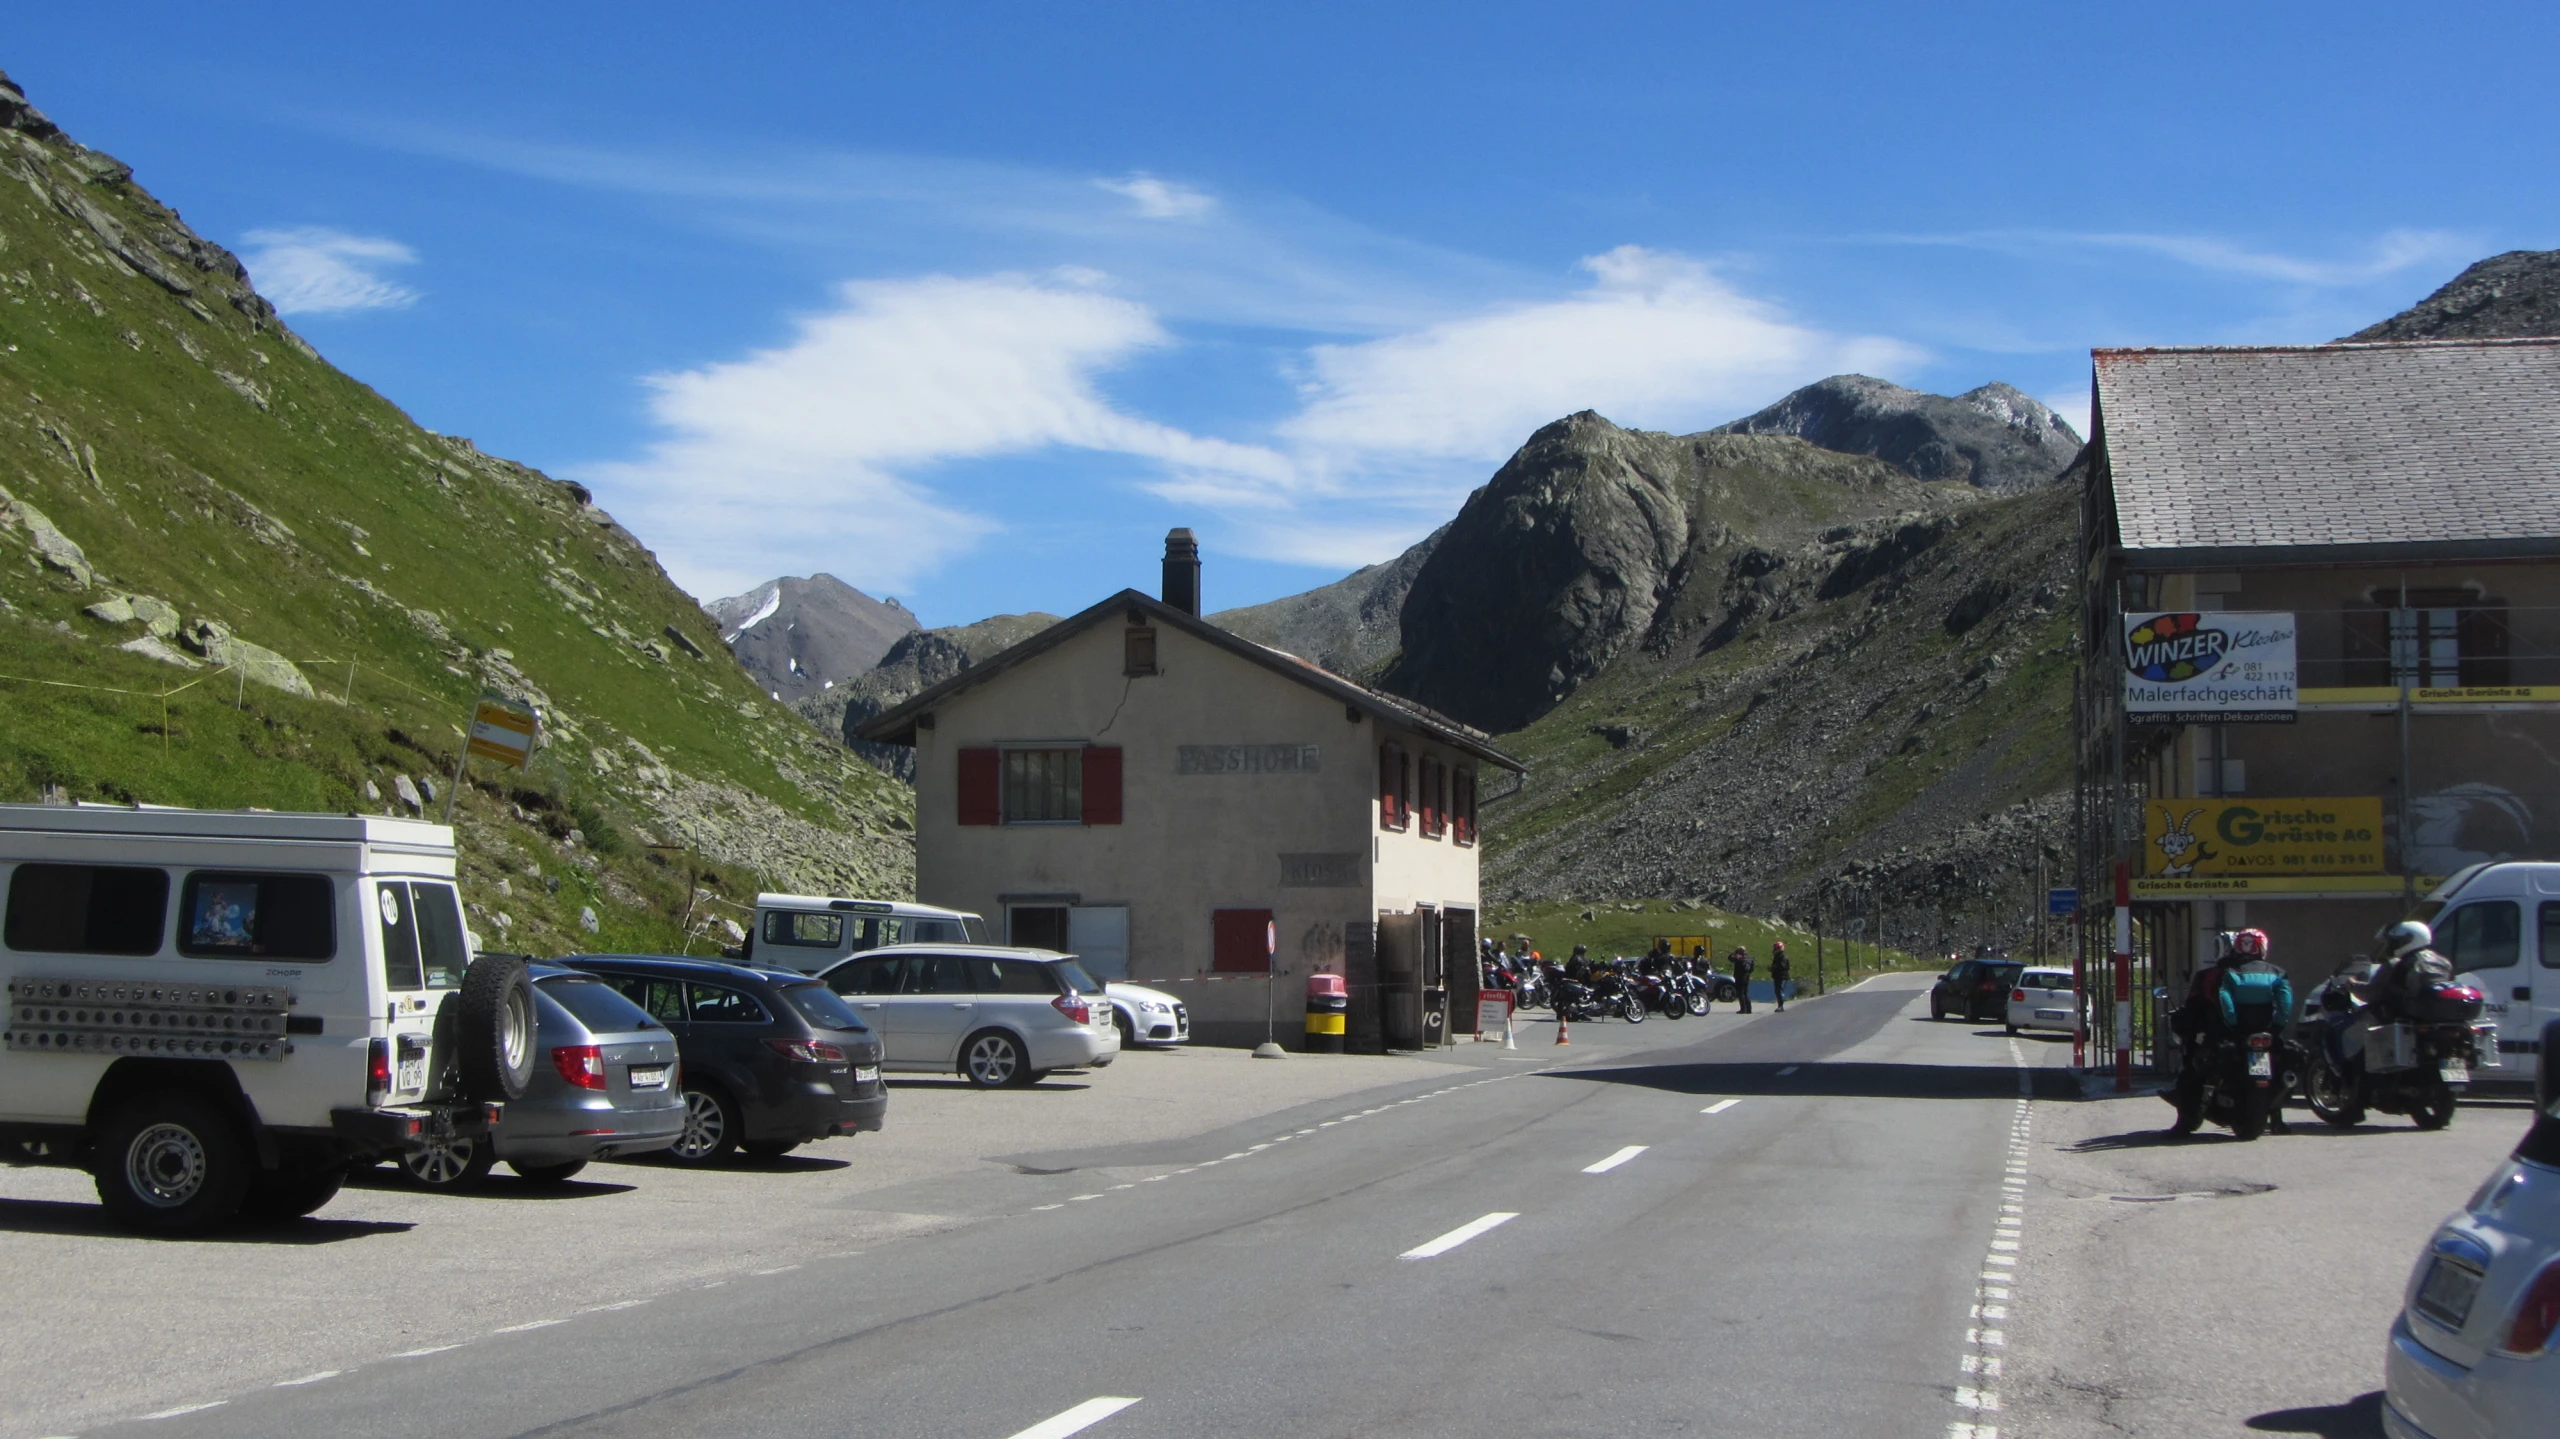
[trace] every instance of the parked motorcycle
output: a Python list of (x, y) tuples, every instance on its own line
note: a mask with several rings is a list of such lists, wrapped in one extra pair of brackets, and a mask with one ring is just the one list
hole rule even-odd
[(2300, 1049), (2272, 1031), (2215, 1034), (2190, 1047), (2188, 1063), (2196, 1066), (2201, 1081), (2191, 1089), (2184, 1089), (2171, 1134), (2189, 1135), (2208, 1120), (2228, 1127), (2239, 1140), (2256, 1140), (2280, 1112), (2284, 1098), (2299, 1079)]
[(2400, 1006), (2406, 1013), (2380, 1014), (2357, 993), (2355, 984), (2344, 976), (2333, 976), (2316, 995), (2320, 1032), (2311, 1048), (2305, 1095), (2315, 1113), (2332, 1126), (2346, 1128), (2362, 1123), (2370, 1110), (2409, 1116), (2420, 1129), (2437, 1130), (2451, 1123), (2474, 1064), (2497, 1064), (2496, 1027), (2478, 1022), (2487, 1002), (2480, 990), (2453, 984), (2432, 985)]
[(1631, 1023), (1642, 1023), (1649, 1013), (1645, 1000), (1628, 974), (1618, 968), (1608, 967), (1595, 972), (1592, 984), (1595, 997), (1603, 1013), (1613, 1013)]
[(1676, 973), (1646, 973), (1634, 977), (1632, 985), (1646, 1009), (1674, 1020), (1685, 1017), (1689, 1014), (1688, 997), (1678, 984)]

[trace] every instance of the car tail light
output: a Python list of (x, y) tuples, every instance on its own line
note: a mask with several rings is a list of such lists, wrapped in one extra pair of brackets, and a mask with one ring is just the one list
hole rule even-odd
[(393, 1076), (390, 1041), (385, 1038), (373, 1038), (368, 1044), (368, 1075), (367, 1106), (376, 1109), (386, 1104), (392, 1092)]
[(1092, 1005), (1081, 994), (1064, 994), (1053, 999), (1052, 1004), (1061, 1014), (1078, 1024), (1088, 1024), (1092, 1022)]
[(607, 1087), (606, 1068), (600, 1047), (593, 1045), (555, 1046), (550, 1053), (555, 1067), (565, 1081), (576, 1087), (600, 1091)]
[(2002, 987), (1998, 981), (1986, 981), (1980, 985), (1980, 991), (1985, 992), (1994, 992)]
[(845, 1051), (831, 1042), (772, 1038), (766, 1040), (768, 1046), (786, 1058), (802, 1062), (842, 1062), (846, 1059)]
[(2548, 1348), (2555, 1331), (2560, 1329), (2560, 1260), (2546, 1265), (2527, 1286), (2506, 1334), (2499, 1347), (2502, 1352), (2524, 1357), (2540, 1355)]
[(2026, 991), (2022, 988), (2013, 990), (2011, 997), (2014, 1002), (2025, 1002), (2028, 997)]
[(2263, 1050), (2273, 1048), (2273, 1036), (2263, 1033), (2254, 1033), (2248, 1036), (2248, 1047), (2254, 1050)]

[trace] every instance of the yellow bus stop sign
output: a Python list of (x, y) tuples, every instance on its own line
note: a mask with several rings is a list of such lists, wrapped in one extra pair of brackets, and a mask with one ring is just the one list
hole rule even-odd
[(539, 715), (531, 706), (486, 693), (478, 701), (468, 737), (468, 754), (520, 768), (526, 766), (538, 733)]

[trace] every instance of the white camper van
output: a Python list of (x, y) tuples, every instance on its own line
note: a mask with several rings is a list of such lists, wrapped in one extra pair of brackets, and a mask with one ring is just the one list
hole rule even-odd
[(2547, 1058), (2540, 1053), (2543, 1027), (2560, 1017), (2560, 863), (2506, 861), (2473, 865), (2446, 879), (2410, 915), (2432, 926), (2435, 949), (2450, 961), (2457, 981), (2484, 992), (2487, 1016), (2498, 1029), (2498, 1046), (2506, 1071), (2494, 1078), (2532, 1081)]
[(447, 827), (396, 818), (103, 806), (0, 806), (0, 971), (9, 1003), (0, 1048), (0, 1161), (77, 1165), (93, 1172), (102, 1202), (128, 1226), (159, 1233), (196, 1233), (240, 1214), (271, 1220), (308, 1214), (332, 1198), (349, 1166), (419, 1147), (431, 1138), (484, 1133), (504, 1101), (521, 1096), (535, 1064), (532, 995), (520, 957), (472, 957), (458, 902), (453, 834)]
[(915, 903), (760, 892), (756, 905), (756, 924), (740, 956), (768, 966), (818, 973), (847, 955), (895, 944), (933, 943), (981, 945), (991, 943), (981, 915)]

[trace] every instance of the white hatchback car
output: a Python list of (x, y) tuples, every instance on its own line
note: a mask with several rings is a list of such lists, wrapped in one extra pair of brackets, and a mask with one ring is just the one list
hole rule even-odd
[(957, 1072), (981, 1088), (1029, 1085), (1054, 1069), (1107, 1067), (1120, 1052), (1120, 1039), (1103, 986), (1071, 955), (1045, 950), (998, 946), (922, 945), (883, 948), (853, 955), (818, 973), (883, 1038), (883, 1066), (891, 1070)]
[(2006, 1030), (2013, 1035), (2024, 1029), (2077, 1031), (2080, 1010), (2073, 974), (2071, 970), (2030, 966), (2021, 972), (2012, 986), (2005, 1013)]
[(1185, 1043), (1190, 1039), (1187, 1006), (1170, 993), (1122, 981), (1110, 981), (1105, 986), (1124, 1047), (1168, 1047)]
[[(2550, 1432), (2560, 1411), (2560, 1081), (2546, 1065), (2537, 1086), (2541, 1113), (2510, 1159), (2495, 1171), (2462, 1210), (2443, 1221), (2413, 1270), (2386, 1352), (2385, 1431), (2394, 1439), (2495, 1439)], [(2560, 1021), (2544, 1030), (2544, 1053), (2560, 1041)]]

